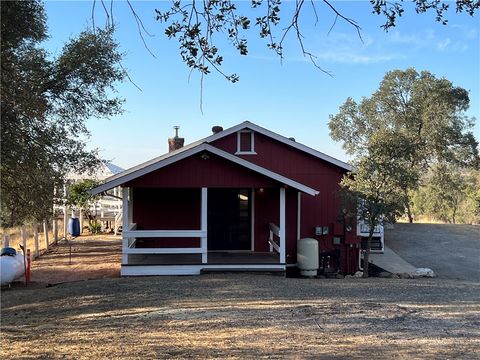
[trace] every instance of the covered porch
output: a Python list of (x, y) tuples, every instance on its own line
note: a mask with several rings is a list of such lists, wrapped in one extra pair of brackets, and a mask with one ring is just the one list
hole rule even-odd
[[(274, 189), (204, 188), (196, 189), (134, 189), (130, 187), (123, 190), (123, 228), (122, 253), (122, 268), (121, 272), (123, 276), (141, 275), (192, 275), (199, 274), (203, 271), (285, 271), (286, 267), (287, 236), (285, 231), (287, 222), (287, 197), (285, 187)], [(162, 203), (158, 203), (153, 220), (148, 223), (146, 214), (134, 214), (147, 206), (145, 202), (156, 203), (163, 199)], [(294, 209), (295, 217), (300, 215), (299, 209)], [(296, 196), (300, 199), (300, 192), (295, 191)], [(265, 219), (270, 219), (268, 224)]]

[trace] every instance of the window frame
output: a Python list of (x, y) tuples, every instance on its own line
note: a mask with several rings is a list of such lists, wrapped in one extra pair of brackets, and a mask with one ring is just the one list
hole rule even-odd
[[(254, 136), (254, 131), (250, 130), (242, 130), (237, 132), (237, 150), (234, 155), (256, 155), (255, 149)], [(251, 150), (247, 151), (241, 149), (241, 136), (242, 132), (243, 134), (248, 133), (250, 133), (251, 138), (250, 149)]]

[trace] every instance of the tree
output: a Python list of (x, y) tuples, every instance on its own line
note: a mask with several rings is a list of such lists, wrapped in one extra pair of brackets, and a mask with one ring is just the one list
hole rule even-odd
[(1, 117), (1, 226), (11, 226), (31, 220), (39, 220), (51, 215), (53, 204), (56, 199), (55, 190), (63, 188), (64, 174), (68, 171), (82, 171), (98, 164), (98, 157), (95, 151), (88, 151), (83, 140), (89, 135), (84, 121), (91, 117), (106, 118), (121, 112), (122, 100), (113, 96), (115, 82), (124, 80), (125, 74), (119, 64), (121, 57), (111, 29), (86, 31), (66, 44), (58, 57), (54, 58), (41, 48), (41, 42), (47, 37), (43, 4), (39, 1), (10, 1), (1, 3), (1, 94), (2, 98)]
[(425, 180), (425, 185), (420, 188), (414, 198), (417, 207), (421, 206), (421, 210), (439, 220), (455, 224), (457, 219), (457, 215), (460, 205), (465, 200), (465, 193), (466, 185), (464, 177), (458, 170), (444, 164), (440, 164), (433, 167), (429, 175)]
[[(397, 173), (403, 173), (405, 177), (415, 176), (408, 163), (404, 158), (404, 154), (411, 151), (408, 142), (401, 138), (396, 143), (392, 140), (397, 135), (387, 130), (381, 130), (372, 136), (371, 141), (363, 154), (357, 156), (354, 162), (355, 171), (344, 176), (340, 184), (341, 188), (340, 193), (344, 204), (353, 204), (357, 219), (364, 222), (369, 228), (369, 233), (363, 259), (363, 277), (368, 277), (371, 244), (375, 227), (386, 222), (394, 223), (397, 217), (403, 210), (403, 194), (398, 184)], [(343, 207), (342, 212), (348, 207)]]
[(91, 225), (95, 222), (97, 213), (91, 213), (91, 207), (100, 199), (100, 195), (93, 195), (88, 191), (99, 185), (99, 182), (94, 180), (86, 179), (79, 182), (77, 182), (69, 186), (67, 194), (66, 204), (71, 207), (75, 208), (81, 211), (86, 215), (89, 220), (89, 224)]
[[(281, 0), (252, 0), (249, 12), (239, 9), (237, 2), (230, 0), (208, 0), (200, 1), (192, 0), (186, 1), (172, 0), (165, 10), (155, 9), (156, 17), (165, 27), (165, 34), (168, 38), (177, 40), (182, 61), (191, 69), (199, 71), (202, 77), (214, 70), (233, 83), (239, 80), (238, 74), (226, 74), (221, 69), (224, 58), (220, 53), (217, 43), (225, 40), (230, 43), (240, 55), (248, 55), (248, 31), (255, 27), (260, 38), (266, 39), (266, 46), (282, 59), (285, 41), (291, 33), (297, 39), (303, 55), (311, 61), (317, 68), (322, 69), (317, 63), (315, 54), (305, 46), (302, 31), (302, 15), (309, 11), (317, 23), (319, 19), (318, 12), (323, 11), (332, 13), (332, 29), (339, 18), (353, 27), (361, 38), (361, 26), (356, 21), (340, 12), (331, 1), (324, 0), (320, 2), (296, 0), (290, 13), (283, 13), (290, 10)], [(404, 1), (370, 0), (372, 12), (385, 18), (382, 28), (386, 31), (395, 26), (400, 17), (405, 13)], [(452, 3), (442, 0), (412, 0), (412, 11), (419, 13), (434, 12), (436, 21), (445, 25), (448, 21), (445, 15)], [(480, 1), (456, 0), (454, 7), (457, 13), (465, 12), (472, 17), (480, 7)], [(131, 2), (127, 2), (137, 22), (140, 35), (145, 44), (143, 34), (147, 33), (140, 18), (136, 13)], [(114, 17), (113, 10), (103, 6), (109, 25)]]
[(480, 179), (477, 171), (462, 171), (454, 166), (442, 164), (437, 164), (422, 180), (422, 186), (413, 193), (412, 200), (412, 204), (415, 214), (425, 215), (431, 218), (445, 222), (454, 223), (474, 223), (480, 221)]
[(371, 97), (362, 99), (359, 104), (349, 97), (340, 108), (338, 114), (330, 115), (329, 126), (332, 139), (340, 142), (347, 153), (354, 156), (362, 156), (366, 154), (371, 143), (378, 132), (388, 130), (395, 134), (391, 139), (394, 143), (400, 138), (407, 143), (410, 150), (404, 154), (404, 161), (408, 162), (415, 175), (405, 177), (403, 173), (398, 173), (398, 184), (403, 192), (404, 204), (409, 220), (414, 221), (410, 205), (412, 191), (419, 186), (421, 174), (427, 171), (435, 164), (442, 163), (465, 167), (478, 167), (479, 162), (478, 143), (473, 134), (474, 119), (465, 117), (465, 112), (469, 106), (468, 92), (463, 88), (454, 86), (451, 82), (443, 78), (439, 79), (425, 70), (420, 73), (411, 68), (404, 71), (396, 70), (386, 73), (378, 89)]

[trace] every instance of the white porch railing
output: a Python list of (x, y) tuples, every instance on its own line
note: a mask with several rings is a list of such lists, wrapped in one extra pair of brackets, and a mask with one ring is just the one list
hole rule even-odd
[[(132, 190), (127, 188), (123, 192), (123, 228), (122, 236), (123, 240), (122, 245), (122, 264), (128, 264), (128, 255), (139, 254), (201, 254), (203, 264), (207, 264), (207, 189), (202, 187), (201, 198), (201, 225), (202, 229), (194, 230), (137, 230), (137, 225), (132, 222)], [(136, 243), (138, 238), (200, 238), (200, 247), (166, 248), (136, 248)]]
[[(203, 254), (207, 255), (207, 231), (197, 230), (136, 230), (136, 224), (132, 224), (129, 230), (124, 232), (124, 237), (128, 239), (127, 243), (127, 247), (122, 249), (124, 254), (202, 254), (202, 261), (203, 259)], [(138, 238), (200, 238), (201, 240), (200, 247), (180, 248), (136, 248), (136, 242)]]
[(274, 235), (278, 238), (280, 237), (280, 228), (276, 225), (272, 223), (269, 223), (269, 240), (268, 240), (270, 248), (270, 252), (273, 252), (273, 250), (278, 251), (276, 252), (280, 253), (280, 247), (278, 243), (275, 240)]

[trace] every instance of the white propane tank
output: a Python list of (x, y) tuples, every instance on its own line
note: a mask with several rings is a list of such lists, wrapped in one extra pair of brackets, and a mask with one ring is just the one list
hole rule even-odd
[(297, 241), (297, 257), (298, 267), (302, 276), (316, 276), (319, 266), (319, 261), (318, 242), (316, 239), (308, 238), (304, 238)]

